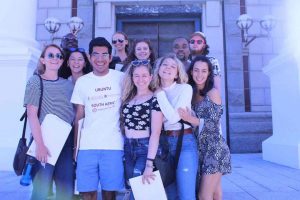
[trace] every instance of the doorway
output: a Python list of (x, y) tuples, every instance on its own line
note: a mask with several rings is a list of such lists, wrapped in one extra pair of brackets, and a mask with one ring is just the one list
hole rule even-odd
[(117, 30), (125, 32), (128, 36), (131, 42), (136, 39), (149, 39), (154, 49), (156, 57), (160, 57), (168, 53), (172, 52), (172, 44), (173, 40), (177, 37), (184, 37), (188, 38), (196, 30), (200, 30), (200, 18), (175, 18), (171, 16), (163, 19), (154, 19), (156, 18), (148, 19), (150, 18), (144, 19), (117, 19)]

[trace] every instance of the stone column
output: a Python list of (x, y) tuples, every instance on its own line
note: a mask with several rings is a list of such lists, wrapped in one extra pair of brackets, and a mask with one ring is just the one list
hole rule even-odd
[(115, 21), (116, 21), (115, 17), (115, 13), (114, 6), (110, 0), (104, 2), (100, 0), (95, 0), (95, 8), (96, 12), (95, 21), (95, 37), (100, 37), (98, 36), (104, 37), (109, 41), (110, 41), (112, 36), (115, 31)]
[(299, 120), (300, 108), (299, 104), (300, 100), (300, 79), (299, 75), (300, 69), (300, 60), (293, 56), (295, 53), (286, 51), (271, 61), (269, 65), (264, 68), (264, 71), (270, 78), (272, 106), (273, 134), (271, 137), (264, 141), (262, 146), (263, 150), (263, 159), (269, 161), (299, 169), (300, 169), (300, 124)]
[(35, 39), (36, 25), (37, 0), (28, 0), (26, 1), (20, 0), (1, 1), (0, 14), (0, 89), (1, 93), (0, 104), (0, 118), (1, 122), (0, 129), (0, 170), (12, 170), (12, 161), (15, 150), (22, 131), (22, 123), (18, 120), (24, 111), (23, 104), (23, 100), (25, 88), (28, 77), (32, 75), (32, 73), (36, 66), (39, 55), (38, 44)]

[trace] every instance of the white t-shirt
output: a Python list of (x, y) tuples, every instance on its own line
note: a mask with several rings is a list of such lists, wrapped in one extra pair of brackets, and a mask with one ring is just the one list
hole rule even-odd
[[(157, 93), (157, 100), (164, 116), (164, 129), (167, 130), (179, 130), (181, 129), (181, 125), (178, 121), (181, 119), (178, 112), (178, 108), (187, 108), (191, 110), (191, 103), (193, 92), (192, 88), (190, 85), (186, 84), (177, 84), (175, 81), (172, 85), (166, 88), (163, 88), (163, 90)], [(183, 128), (190, 128), (190, 126), (185, 124)]]
[(108, 74), (104, 76), (97, 76), (92, 72), (89, 73), (79, 78), (76, 82), (71, 100), (72, 103), (86, 106), (85, 107), (85, 117), (83, 127), (81, 131), (80, 146), (80, 150), (95, 149), (123, 150), (123, 138), (120, 129), (119, 122), (120, 115), (119, 111), (121, 103), (121, 84), (124, 76), (122, 72), (110, 69)]

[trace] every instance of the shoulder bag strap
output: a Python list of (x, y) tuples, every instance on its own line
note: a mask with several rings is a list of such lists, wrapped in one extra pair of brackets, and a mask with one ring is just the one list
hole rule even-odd
[[(179, 122), (181, 123), (181, 127), (180, 136), (179, 134), (176, 147), (175, 158), (175, 169), (177, 169), (178, 164), (181, 151), (182, 147), (184, 128), (184, 124), (185, 122), (181, 119)], [(150, 107), (150, 135), (151, 133), (151, 120), (152, 116), (151, 118), (152, 108), (153, 104), (151, 100)], [(162, 127), (163, 133), (165, 129), (164, 128), (164, 124)]]
[(26, 130), (27, 120), (27, 112), (25, 109), (25, 111), (22, 116), (21, 115), (20, 121), (23, 121), (24, 119), (23, 128), (22, 135), (22, 139), (26, 138), (25, 137)]
[(180, 120), (181, 128), (180, 135), (178, 137), (176, 149), (175, 156), (175, 164), (176, 170), (178, 165), (178, 164), (181, 151), (182, 147), (184, 128), (184, 124), (183, 120)]
[(41, 109), (43, 94), (43, 90), (44, 90), (43, 86), (43, 82), (42, 79), (40, 75), (37, 76), (39, 76), (40, 84), (40, 88), (41, 92), (39, 100), (38, 115), (37, 113), (39, 119), (40, 116), (41, 110)]
[(175, 159), (175, 165), (177, 169), (178, 164), (181, 151), (182, 147), (183, 140), (184, 130), (184, 124), (187, 124), (191, 126), (191, 124), (190, 123), (185, 121), (181, 119), (179, 122), (181, 123), (181, 127), (180, 136), (179, 134), (176, 148)]
[[(41, 109), (43, 94), (43, 89), (44, 91), (42, 79), (40, 75), (38, 75), (40, 82), (40, 88), (41, 92), (39, 100), (38, 115), (37, 113), (39, 119), (40, 116)], [(22, 138), (26, 138), (25, 137), (27, 122), (27, 108), (24, 113), (20, 119), (20, 121), (23, 121), (24, 120), (22, 135)], [(32, 138), (31, 136), (30, 141), (28, 146), (32, 143), (33, 139), (33, 136)]]

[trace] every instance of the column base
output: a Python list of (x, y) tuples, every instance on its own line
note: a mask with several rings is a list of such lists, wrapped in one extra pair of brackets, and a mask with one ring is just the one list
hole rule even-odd
[(288, 137), (283, 137), (285, 136), (280, 137), (272, 136), (263, 142), (262, 146), (263, 154), (263, 158), (264, 160), (276, 163), (294, 168), (299, 169), (300, 169), (300, 140), (299, 136), (294, 136), (294, 137), (289, 134)]

